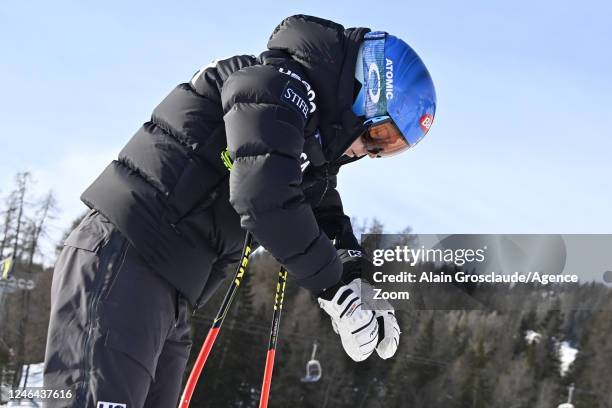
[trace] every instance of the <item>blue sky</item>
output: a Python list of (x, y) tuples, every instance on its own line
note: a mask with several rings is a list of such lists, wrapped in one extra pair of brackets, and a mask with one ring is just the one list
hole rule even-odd
[(0, 153), (3, 159), (0, 174), (0, 194), (6, 194), (16, 170), (31, 170), (38, 180), (36, 187), (41, 192), (52, 188), (58, 196), (62, 212), (55, 224), (58, 231), (83, 210), (77, 196), (114, 157), (160, 100), (178, 83), (188, 80), (198, 68), (214, 59), (241, 53), (261, 53), (273, 28), (287, 15), (302, 13), (328, 18), (347, 26), (363, 26), (389, 31), (410, 43), (429, 67), (438, 91), (438, 112), (429, 136), (411, 152), (386, 160), (363, 160), (340, 171), (340, 188), (349, 215), (380, 218), (391, 233), (409, 225), (418, 233), (612, 233), (611, 200), (612, 103), (612, 67), (610, 3), (589, 1), (578, 4), (562, 1), (482, 1), (386, 2), (382, 3), (313, 1), (204, 2), (110, 1), (101, 2), (4, 0), (0, 5)]

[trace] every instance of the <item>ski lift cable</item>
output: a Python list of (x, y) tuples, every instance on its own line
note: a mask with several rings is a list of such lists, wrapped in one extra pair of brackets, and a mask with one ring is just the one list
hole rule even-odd
[[(227, 331), (235, 330), (257, 335), (265, 335), (267, 331), (264, 327), (257, 324), (249, 324), (237, 321)], [(434, 365), (442, 368), (447, 367), (450, 363), (419, 356), (407, 355), (404, 357), (416, 363), (424, 365)], [(309, 342), (309, 340), (301, 336), (294, 334), (287, 334), (286, 337), (294, 338), (301, 342)], [(208, 320), (194, 317), (193, 319), (208, 322)], [(325, 343), (332, 343), (328, 341), (322, 341)], [(486, 374), (479, 374), (484, 377)]]
[[(259, 336), (265, 336), (266, 334), (265, 332), (258, 330), (253, 330), (253, 329), (236, 324), (235, 326), (227, 329), (227, 332), (230, 332), (234, 330), (239, 332), (246, 333)], [(291, 338), (291, 342), (306, 343), (310, 341), (298, 335), (289, 335), (284, 337)]]
[[(248, 323), (237, 321), (232, 322), (232, 327), (230, 327), (226, 330), (230, 331), (234, 329), (249, 332), (253, 334), (266, 334), (269, 332), (269, 328), (256, 323)], [(283, 337), (292, 337), (298, 339), (302, 342), (306, 342), (310, 343), (310, 340), (299, 335), (295, 334), (288, 333), (283, 335)], [(192, 318), (193, 321), (197, 323), (208, 323), (213, 320), (206, 317), (201, 317), (197, 316)], [(320, 341), (327, 344), (333, 343), (329, 340)]]
[[(236, 321), (232, 328), (227, 331), (235, 330), (257, 335), (265, 335), (269, 328), (255, 323), (248, 324)], [(438, 366), (438, 367), (443, 368), (447, 367), (453, 363), (449, 361), (445, 361), (408, 354), (404, 357), (418, 364)], [(578, 393), (596, 396), (606, 397), (606, 394), (590, 390), (584, 388), (574, 387), (574, 393)], [(482, 378), (490, 378), (490, 369), (477, 369), (476, 375)], [(302, 336), (295, 334), (288, 333), (283, 336), (293, 338), (303, 343), (310, 341)], [(206, 316), (195, 316), (191, 320), (205, 322), (209, 322), (213, 320)], [(327, 344), (332, 344), (332, 341), (326, 340), (317, 340), (317, 342), (321, 342)], [(248, 326), (254, 326), (256, 329), (249, 328)], [(560, 388), (566, 388), (562, 386), (557, 386)], [(263, 330), (259, 332), (257, 329)]]
[[(269, 328), (257, 323), (247, 323), (240, 321), (231, 322), (233, 327), (239, 327), (255, 331), (260, 330), (264, 331), (264, 334), (268, 334)], [(208, 316), (197, 316), (197, 315), (192, 318), (192, 320), (197, 323), (201, 322), (204, 323), (208, 323), (213, 320), (213, 319)], [(290, 334), (290, 333), (286, 335), (301, 339), (302, 341), (310, 343), (310, 340), (306, 339), (302, 336), (295, 334)], [(332, 343), (328, 340), (323, 340), (320, 342), (327, 343)]]
[[(263, 326), (256, 323), (247, 323), (236, 321), (227, 331), (236, 330), (258, 335), (265, 335), (268, 329)], [(416, 356), (408, 354), (404, 357), (418, 363), (428, 365), (434, 365), (443, 368), (449, 366), (451, 363), (424, 357)], [(302, 342), (309, 342), (309, 340), (301, 336), (294, 334), (287, 334), (286, 337), (292, 337), (298, 339)], [(208, 322), (212, 320), (207, 317), (194, 317), (193, 320)], [(325, 339), (322, 343), (332, 343), (326, 340)]]

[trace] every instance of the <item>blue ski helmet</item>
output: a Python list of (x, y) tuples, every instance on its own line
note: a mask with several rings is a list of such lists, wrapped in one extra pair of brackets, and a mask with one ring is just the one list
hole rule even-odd
[[(436, 93), (431, 77), (425, 65), (415, 51), (402, 40), (385, 32), (378, 31), (367, 33), (358, 54), (355, 76), (362, 86), (353, 104), (353, 111), (356, 115), (364, 118), (364, 124), (369, 130), (366, 134), (373, 147), (367, 149), (380, 157), (384, 157), (401, 152), (413, 146), (423, 138), (432, 125), (436, 107)], [(380, 132), (371, 132), (373, 128), (385, 124), (387, 128)], [(377, 140), (377, 134), (385, 137)], [(397, 135), (394, 139), (391, 134)]]

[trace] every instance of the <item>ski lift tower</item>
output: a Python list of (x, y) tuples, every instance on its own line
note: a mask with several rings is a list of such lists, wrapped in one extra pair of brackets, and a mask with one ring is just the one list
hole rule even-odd
[(557, 408), (575, 408), (573, 404), (572, 403), (572, 399), (574, 388), (574, 384), (571, 384), (568, 389), (568, 399), (566, 403), (564, 403), (560, 404)]

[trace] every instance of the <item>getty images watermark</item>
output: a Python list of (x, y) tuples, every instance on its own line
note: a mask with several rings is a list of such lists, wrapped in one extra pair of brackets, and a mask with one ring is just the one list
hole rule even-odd
[[(454, 310), (461, 309), (493, 309), (506, 310), (519, 309), (545, 303), (551, 307), (581, 309), (610, 309), (610, 303), (602, 300), (610, 294), (612, 279), (612, 257), (605, 248), (612, 248), (612, 235), (415, 235), (365, 234), (361, 243), (371, 258), (374, 268), (366, 274), (373, 288), (366, 287), (364, 295), (373, 305), (378, 301), (389, 301), (398, 309)], [(571, 300), (579, 292), (592, 291), (589, 301), (577, 303)]]

